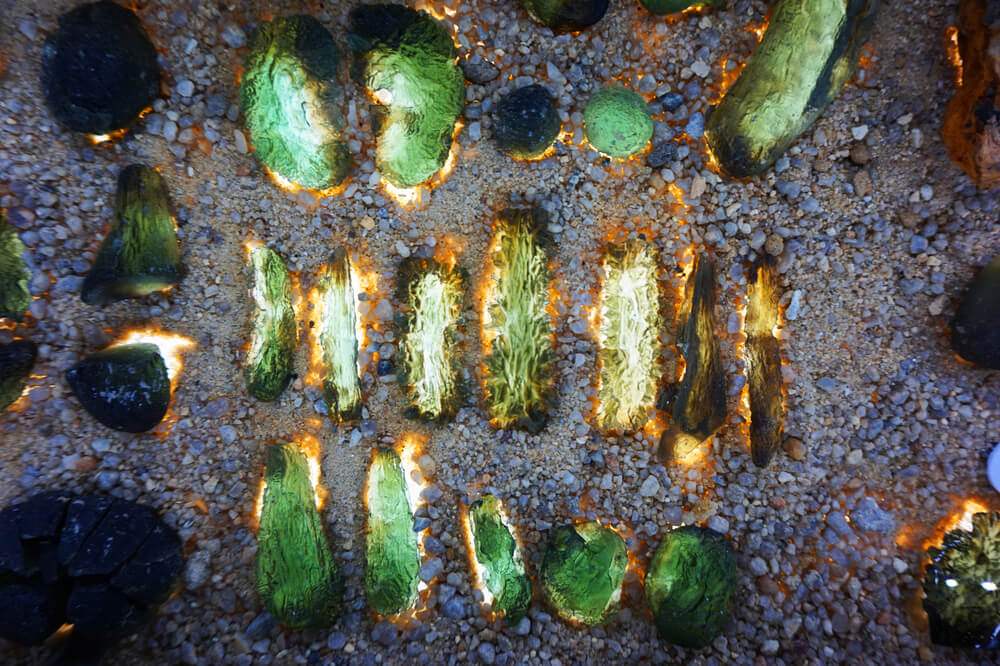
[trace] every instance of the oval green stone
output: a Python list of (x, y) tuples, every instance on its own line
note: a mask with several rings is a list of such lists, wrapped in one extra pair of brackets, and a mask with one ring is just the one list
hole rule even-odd
[(605, 624), (618, 612), (624, 575), (628, 560), (625, 542), (618, 533), (595, 522), (586, 522), (556, 528), (545, 550), (540, 572), (541, 586), (546, 599), (561, 617), (591, 625)]
[(643, 150), (653, 135), (654, 125), (645, 101), (640, 95), (617, 86), (607, 86), (596, 93), (588, 103), (584, 111), (585, 131), (586, 138), (596, 150), (611, 157), (622, 159), (627, 158)]

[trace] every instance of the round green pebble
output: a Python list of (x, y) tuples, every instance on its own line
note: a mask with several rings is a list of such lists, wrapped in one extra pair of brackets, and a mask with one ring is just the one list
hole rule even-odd
[(630, 157), (641, 151), (652, 137), (654, 126), (645, 101), (640, 95), (617, 86), (606, 86), (596, 93), (588, 103), (584, 111), (585, 131), (586, 138), (596, 150), (611, 157), (622, 159)]

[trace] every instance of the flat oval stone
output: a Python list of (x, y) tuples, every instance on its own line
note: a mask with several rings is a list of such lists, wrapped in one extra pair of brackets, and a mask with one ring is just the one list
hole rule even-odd
[(628, 560), (625, 542), (618, 533), (595, 522), (556, 527), (545, 550), (540, 571), (541, 587), (547, 600), (561, 617), (591, 625), (605, 624), (618, 612), (624, 575)]
[(609, 0), (519, 0), (522, 6), (535, 21), (557, 32), (579, 31), (600, 21), (608, 10)]
[(589, 101), (584, 111), (585, 133), (587, 139), (596, 150), (611, 157), (623, 159), (642, 151), (653, 135), (654, 125), (645, 101), (641, 96), (618, 86), (606, 86), (596, 93)]
[(509, 156), (519, 159), (535, 159), (545, 153), (557, 138), (561, 125), (551, 94), (545, 87), (535, 84), (513, 90), (499, 102), (493, 115), (494, 136), (501, 151)]

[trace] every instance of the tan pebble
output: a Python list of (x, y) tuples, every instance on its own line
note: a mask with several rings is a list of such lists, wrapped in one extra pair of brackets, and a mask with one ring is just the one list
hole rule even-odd
[(866, 165), (870, 161), (871, 157), (869, 148), (863, 143), (859, 142), (855, 142), (850, 149), (849, 155), (850, 159), (855, 165), (862, 166)]
[(797, 461), (801, 461), (805, 459), (805, 450), (802, 440), (796, 437), (788, 437), (784, 440), (783, 447), (787, 454)]

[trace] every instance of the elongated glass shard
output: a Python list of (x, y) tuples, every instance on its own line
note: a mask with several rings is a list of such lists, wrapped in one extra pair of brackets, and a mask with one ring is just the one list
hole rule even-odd
[(551, 279), (547, 214), (540, 208), (503, 210), (494, 231), (493, 274), (494, 283), (484, 305), (484, 335), (488, 340), (484, 353), (486, 403), (493, 423), (500, 428), (514, 427), (536, 432), (545, 426), (547, 409), (552, 399), (554, 381), (552, 374), (554, 362), (552, 322), (548, 310)]
[(366, 560), (365, 587), (369, 605), (380, 615), (392, 615), (409, 609), (415, 602), (418, 589), (420, 558), (414, 518), (407, 494), (407, 484), (399, 455), (392, 449), (380, 448), (374, 453), (369, 470), (366, 497), (368, 512), (368, 529), (366, 537)]
[(506, 624), (515, 626), (525, 615), (532, 596), (531, 582), (525, 571), (524, 563), (517, 540), (505, 520), (500, 502), (495, 496), (487, 495), (473, 503), (469, 509), (470, 528), (472, 533), (473, 555), (481, 570), (482, 582), (493, 596), (492, 607), (495, 612), (503, 616)]
[(397, 374), (407, 393), (406, 416), (430, 421), (450, 419), (461, 406), (467, 394), (466, 384), (461, 375), (459, 329), (463, 307), (465, 284), (463, 272), (457, 267), (444, 265), (434, 260), (411, 257), (402, 262), (397, 279), (397, 297), (404, 309), (397, 320), (400, 336)]
[(725, 4), (725, 0), (639, 0), (641, 5), (651, 13), (661, 15), (681, 12), (688, 9), (711, 8), (723, 7)]
[(31, 275), (24, 258), (26, 248), (18, 236), (17, 230), (6, 222), (5, 211), (0, 210), (0, 318), (9, 318), (20, 321), (30, 304), (31, 296), (28, 287)]
[(677, 346), (684, 360), (684, 372), (673, 403), (671, 425), (662, 432), (658, 454), (660, 461), (684, 457), (714, 433), (724, 423), (726, 416), (725, 376), (716, 331), (714, 312), (716, 295), (713, 263), (707, 255), (701, 254), (695, 257), (692, 272), (686, 284), (684, 298), (678, 318)]
[(970, 284), (966, 293), (960, 302), (951, 325), (951, 339), (953, 349), (962, 359), (987, 368), (1000, 369), (1000, 255), (997, 255), (984, 267)]
[(129, 165), (119, 175), (112, 225), (83, 283), (81, 293), (82, 300), (89, 305), (101, 305), (129, 298), (139, 297), (167, 289), (180, 282), (184, 273), (175, 223), (172, 217), (165, 184), (156, 169), (143, 165)]
[(747, 338), (744, 347), (744, 356), (750, 406), (750, 442), (753, 461), (758, 467), (766, 467), (780, 443), (784, 420), (780, 347), (774, 332), (778, 324), (778, 311), (779, 293), (776, 274), (773, 260), (761, 260), (752, 267), (748, 281), (747, 306), (745, 318), (745, 331)]
[(591, 625), (605, 624), (618, 612), (624, 575), (628, 562), (628, 556), (624, 540), (618, 533), (595, 522), (586, 522), (556, 528), (545, 550), (540, 571), (541, 588), (547, 600), (561, 617)]
[(768, 27), (758, 48), (708, 120), (706, 134), (708, 145), (723, 171), (732, 177), (741, 178), (763, 174), (814, 121), (837, 95), (856, 70), (861, 49), (870, 37), (880, 0), (779, 0), (772, 11)]
[(245, 376), (248, 392), (259, 400), (268, 401), (276, 400), (289, 384), (293, 373), (294, 353), (297, 336), (294, 312), (291, 303), (292, 288), (287, 269), (281, 257), (268, 247), (257, 247), (250, 252), (250, 290), (255, 307), (252, 319), (251, 339)]
[(535, 21), (557, 32), (579, 31), (592, 25), (601, 20), (607, 11), (609, 4), (609, 0), (519, 0), (521, 5)]
[(19, 399), (24, 390), (37, 356), (37, 347), (34, 343), (27, 340), (16, 340), (8, 344), (0, 346), (0, 413)]
[(265, 480), (257, 539), (256, 576), (257, 590), (267, 609), (282, 625), (295, 629), (328, 627), (341, 613), (344, 582), (329, 546), (322, 520), (316, 507), (307, 457), (293, 445), (269, 445), (267, 452)]
[(661, 372), (660, 361), (663, 345), (660, 339), (661, 317), (661, 303), (658, 277), (659, 263), (656, 248), (650, 243), (637, 238), (607, 247), (603, 266), (605, 274), (600, 306), (599, 342), (600, 382), (597, 411), (598, 427), (609, 430), (637, 430), (643, 427), (655, 402)]
[(318, 319), (318, 334), (324, 370), (323, 387), (325, 401), (332, 417), (338, 421), (350, 420), (360, 417), (362, 404), (358, 358), (359, 341), (358, 336), (357, 288), (351, 268), (349, 254), (344, 248), (338, 248), (331, 255), (320, 275), (318, 285), (319, 306)]
[(653, 135), (654, 124), (644, 98), (638, 94), (616, 85), (609, 85), (598, 91), (588, 102), (584, 111), (585, 133), (587, 139), (595, 149), (605, 155), (620, 159), (628, 158), (643, 150)]

